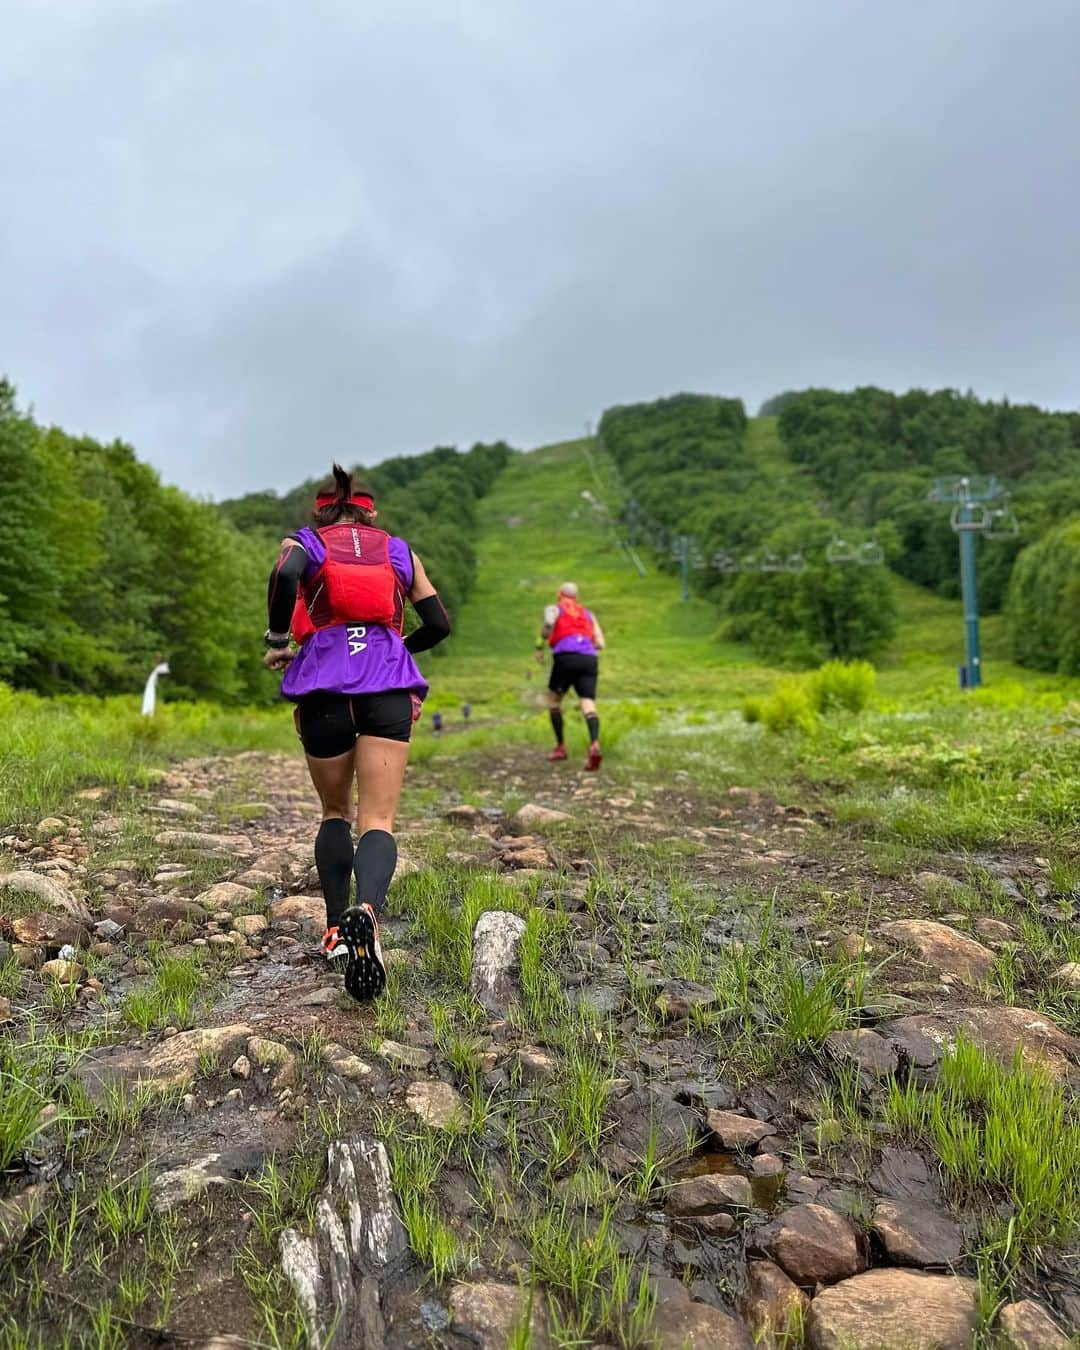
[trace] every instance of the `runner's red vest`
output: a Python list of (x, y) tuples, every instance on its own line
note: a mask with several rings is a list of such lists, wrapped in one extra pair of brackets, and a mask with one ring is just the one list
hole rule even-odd
[(294, 641), (302, 644), (315, 632), (332, 626), (348, 624), (375, 624), (403, 631), (405, 590), (392, 565), (389, 550), (390, 537), (385, 531), (353, 522), (340, 522), (316, 531), (326, 548), (327, 556), (322, 566), (307, 579), (301, 581), (292, 618), (291, 630)]
[(559, 614), (548, 640), (551, 647), (562, 639), (572, 636), (580, 636), (592, 642), (594, 635), (593, 621), (587, 610), (576, 601), (567, 597), (561, 597), (558, 603)]

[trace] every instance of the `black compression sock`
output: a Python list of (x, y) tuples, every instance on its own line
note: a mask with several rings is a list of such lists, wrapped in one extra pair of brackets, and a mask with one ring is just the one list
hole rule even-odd
[(551, 722), (555, 735), (557, 745), (562, 745), (564, 740), (563, 717), (561, 710), (555, 709), (551, 709), (549, 712)]
[(315, 861), (326, 905), (328, 928), (336, 926), (342, 913), (348, 907), (353, 857), (352, 831), (348, 821), (340, 817), (322, 821), (315, 843)]
[(393, 836), (384, 830), (373, 829), (365, 832), (357, 842), (353, 864), (357, 885), (357, 905), (366, 902), (371, 904), (378, 917), (385, 906), (387, 892), (396, 867), (397, 857), (397, 847)]
[(585, 719), (589, 734), (590, 742), (598, 742), (599, 736), (599, 719), (597, 714), (586, 715)]

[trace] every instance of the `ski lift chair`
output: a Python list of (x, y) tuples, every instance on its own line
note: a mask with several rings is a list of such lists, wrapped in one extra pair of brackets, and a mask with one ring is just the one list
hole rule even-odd
[(843, 564), (857, 561), (858, 552), (856, 547), (835, 534), (826, 549), (826, 561), (831, 564)]
[(784, 562), (777, 554), (767, 550), (763, 555), (760, 565), (760, 571), (772, 573), (785, 570)]

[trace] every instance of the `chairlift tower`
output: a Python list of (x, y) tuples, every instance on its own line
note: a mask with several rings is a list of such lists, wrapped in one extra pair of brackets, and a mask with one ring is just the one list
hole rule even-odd
[(937, 479), (929, 494), (929, 501), (939, 504), (951, 504), (950, 525), (959, 538), (962, 601), (964, 610), (966, 661), (959, 669), (961, 688), (975, 688), (982, 684), (981, 652), (976, 572), (975, 538), (979, 533), (994, 538), (1018, 533), (1016, 518), (1008, 508), (991, 509), (990, 505), (1007, 495), (995, 474), (986, 477), (964, 476)]

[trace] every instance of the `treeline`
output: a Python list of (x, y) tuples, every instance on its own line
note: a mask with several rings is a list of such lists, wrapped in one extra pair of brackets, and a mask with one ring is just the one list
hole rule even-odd
[[(419, 555), (451, 614), (466, 598), (475, 580), (476, 558), (473, 543), (477, 505), (514, 452), (503, 442), (474, 445), (467, 453), (443, 446), (420, 454), (387, 459), (369, 469), (354, 465), (354, 481), (366, 483), (375, 493), (379, 527), (406, 538)], [(221, 502), (218, 508), (226, 520), (249, 537), (280, 538), (309, 522), (316, 488), (329, 476), (329, 460), (323, 473), (281, 494), (265, 490)]]
[[(726, 615), (729, 636), (750, 642), (765, 656), (812, 664), (834, 657), (849, 659), (871, 655), (893, 634), (896, 613), (884, 567), (830, 566), (824, 556), (836, 525), (823, 517), (812, 476), (806, 471), (790, 472), (790, 465), (764, 462), (749, 438), (746, 412), (740, 400), (682, 394), (651, 403), (612, 408), (604, 413), (597, 432), (640, 509), (672, 535), (692, 535), (699, 551), (692, 584), (717, 603)], [(806, 568), (799, 572), (723, 571), (710, 565), (719, 552), (736, 558), (769, 552), (782, 559), (800, 553)]]
[(982, 609), (993, 612), (1003, 606), (1015, 560), (1025, 547), (1080, 510), (1080, 414), (1043, 411), (1035, 406), (983, 401), (951, 390), (898, 393), (863, 387), (847, 394), (818, 388), (779, 396), (779, 431), (792, 461), (809, 469), (834, 514), (867, 527), (890, 523), (898, 542), (890, 564), (903, 575), (950, 598), (959, 595), (956, 537), (949, 525), (949, 508), (929, 504), (926, 497), (936, 477), (996, 474), (1011, 493), (1010, 505), (1022, 527), (1015, 539), (999, 539), (979, 549), (979, 590)]
[[(159, 652), (170, 663), (171, 676), (163, 686), (164, 695), (250, 702), (275, 698), (277, 683), (261, 666), (266, 578), (280, 538), (309, 519), (314, 481), (300, 485), (292, 494), (259, 493), (221, 507), (197, 500), (168, 485), (123, 442), (104, 444), (41, 425), (17, 406), (14, 386), (0, 379), (0, 681), (46, 693), (80, 692), (100, 695), (138, 691)], [(511, 452), (502, 445), (476, 448), (463, 456), (447, 448), (382, 464), (368, 476), (380, 491), (380, 524), (411, 539), (451, 604), (460, 603), (471, 583), (476, 562), (469, 541), (477, 501)]]

